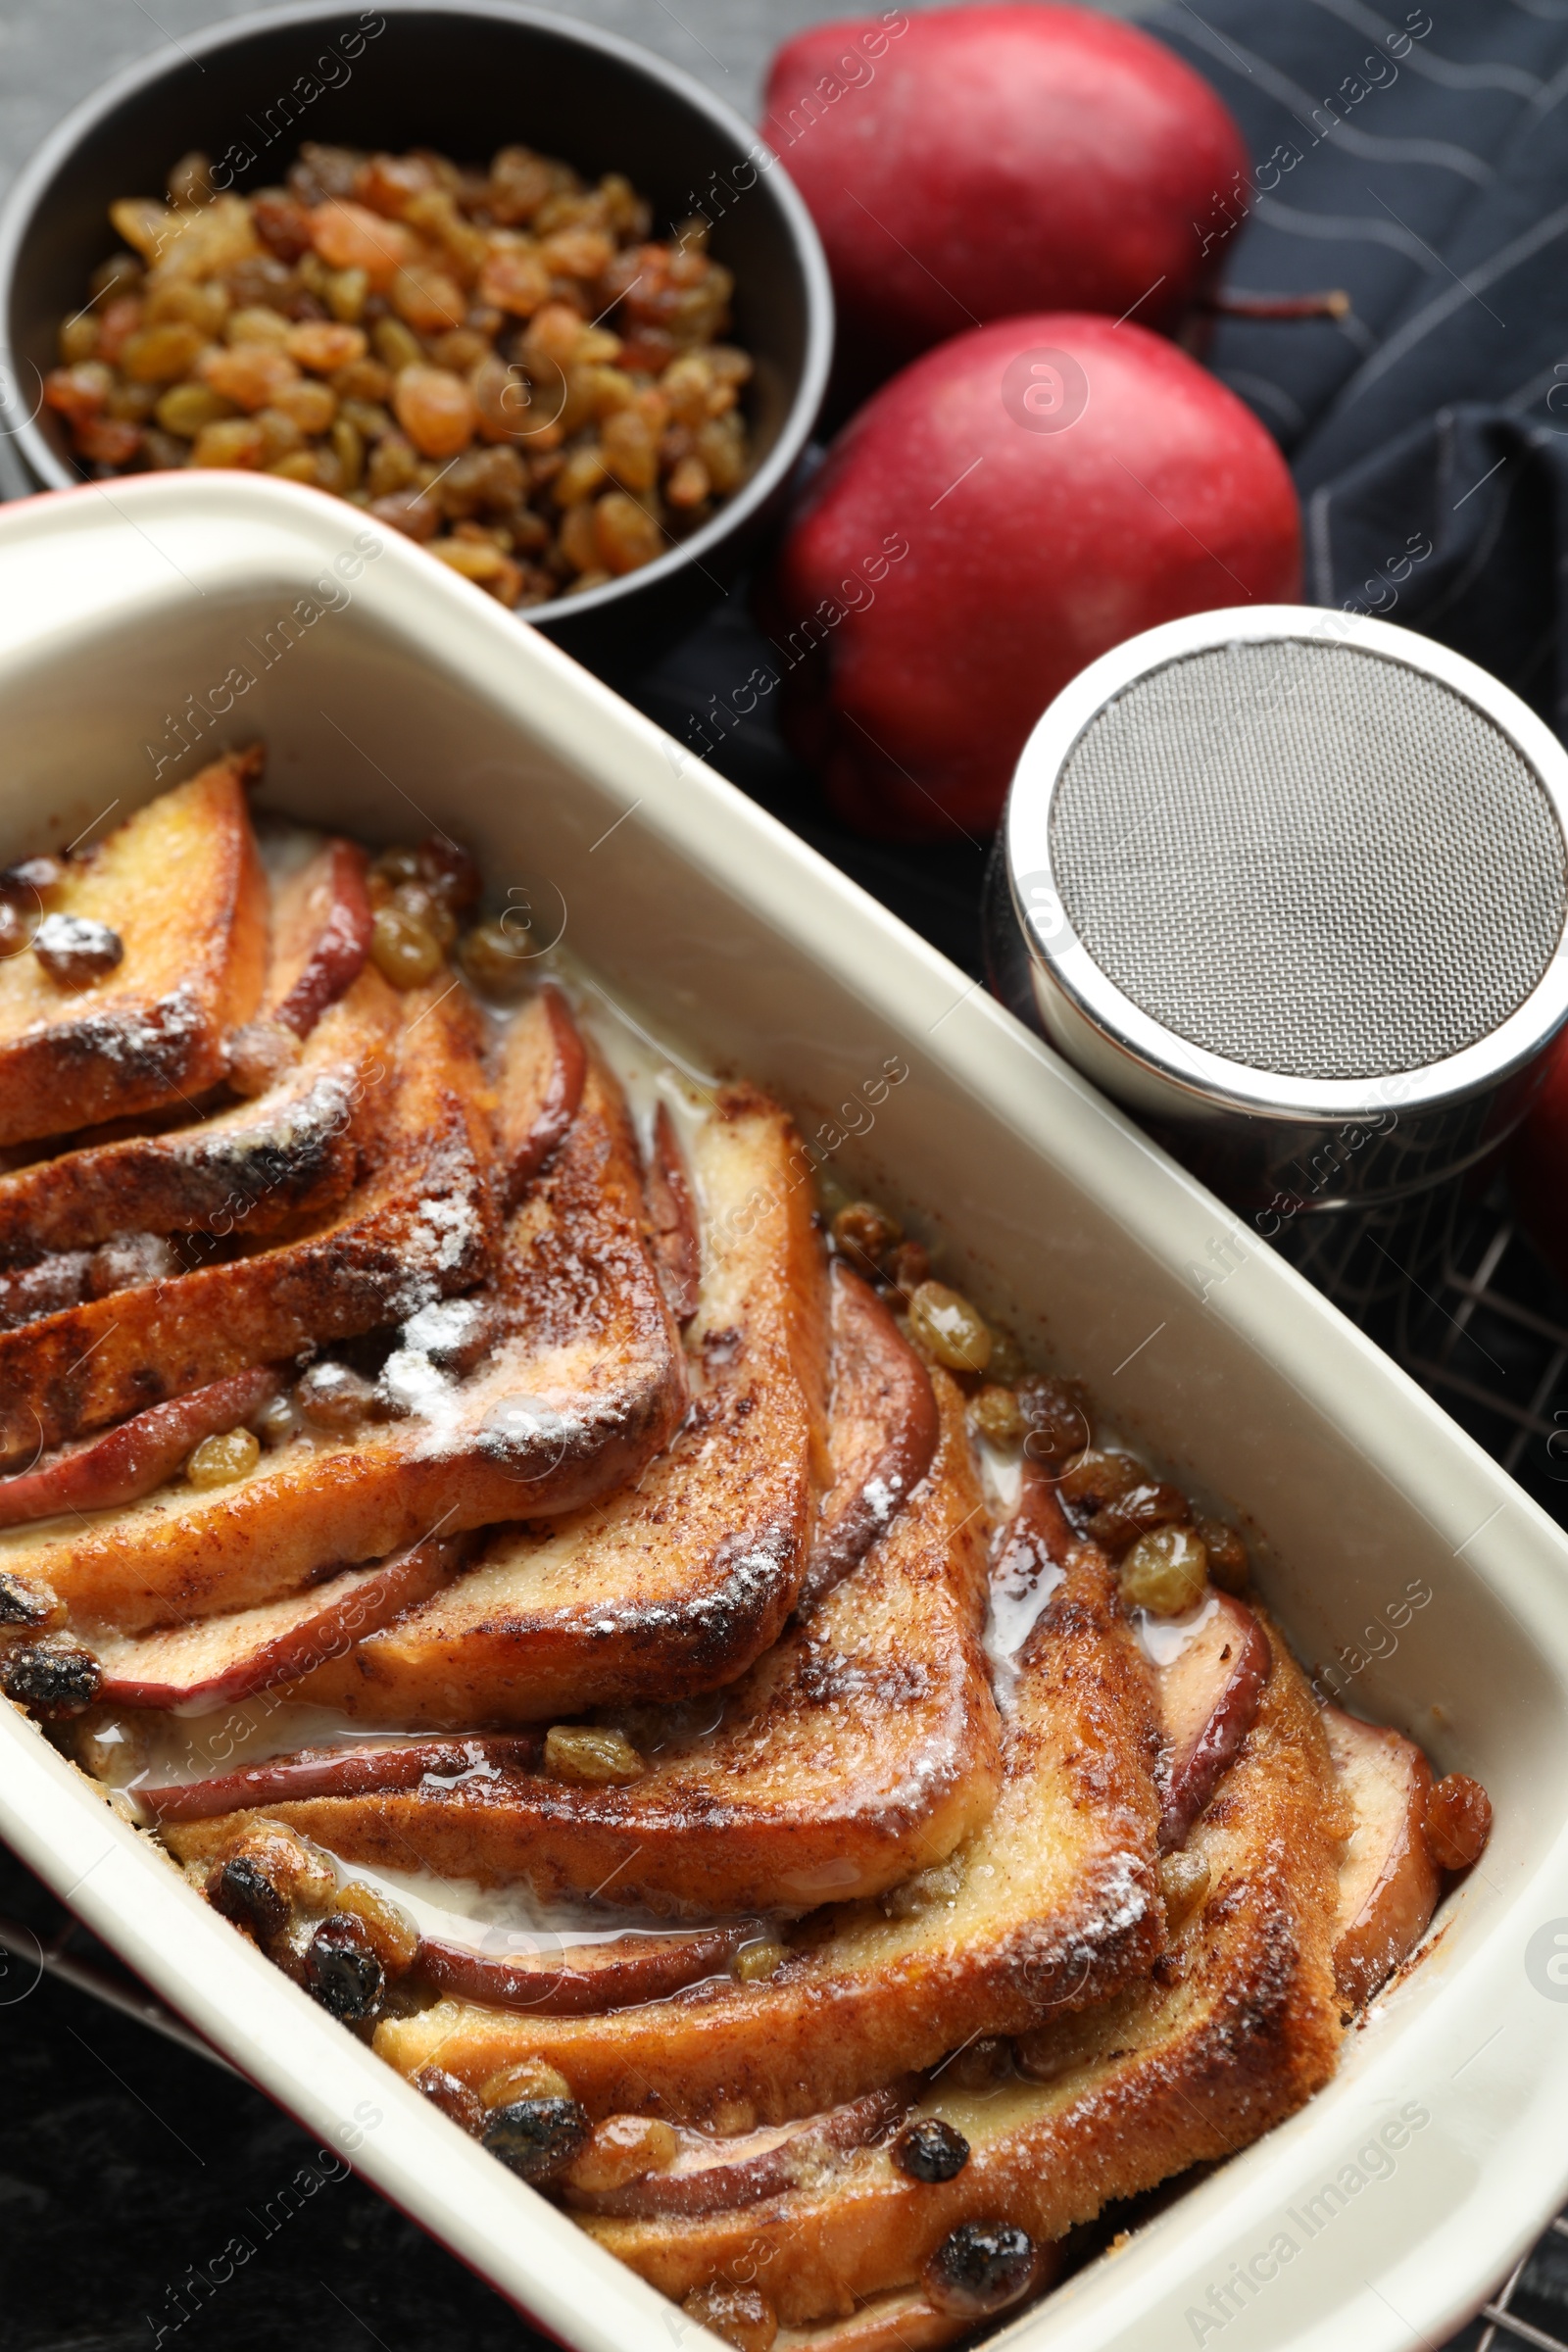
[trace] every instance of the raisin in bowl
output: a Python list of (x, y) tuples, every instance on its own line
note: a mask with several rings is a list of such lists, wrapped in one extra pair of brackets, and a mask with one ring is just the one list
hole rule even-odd
[[(162, 202), (177, 158), (209, 158), (211, 179), (184, 194), (199, 205), (287, 188), (305, 151), (401, 157), (416, 149), (477, 171), (517, 150), (567, 168), (589, 194), (611, 182), (636, 192), (648, 235), (618, 237), (615, 273), (623, 277), (642, 245), (695, 253), (731, 285), (721, 346), (751, 362), (733, 406), (744, 453), (732, 486), (682, 512), (667, 496), (677, 459), (659, 469), (642, 533), (649, 546), (614, 545), (610, 564), (524, 562), (527, 587), (515, 605), (571, 652), (602, 668), (627, 668), (678, 635), (721, 589), (780, 502), (819, 408), (832, 338), (831, 299), (816, 234), (785, 174), (740, 118), (676, 70), (612, 35), (528, 10), (416, 5), (364, 13), (311, 5), (240, 20), (140, 63), (106, 85), (62, 123), (23, 174), (0, 219), (0, 378), (10, 393), (0, 423), (26, 486), (51, 489), (114, 475), (121, 466), (44, 395), (62, 361), (62, 322), (103, 315), (88, 287), (126, 239), (110, 213), (127, 198)], [(627, 350), (644, 405), (659, 406), (658, 381), (623, 295), (613, 316), (581, 321), (595, 345), (585, 364), (613, 367)], [(541, 513), (560, 534), (554, 488), (542, 479), (521, 510), (535, 538)], [(528, 473), (572, 465), (576, 434), (560, 449), (519, 449)], [(245, 439), (249, 411), (230, 402), (238, 463), (258, 462)], [(476, 579), (487, 516), (465, 524)], [(538, 314), (505, 320), (503, 332), (539, 337)], [(552, 299), (592, 303), (590, 284), (559, 286)], [(612, 476), (601, 487), (616, 514), (628, 492)], [(513, 447), (474, 432), (473, 455)], [(572, 491), (594, 466), (588, 455), (566, 478)], [(128, 463), (158, 465), (157, 442)], [(438, 536), (445, 545), (463, 517), (446, 517)], [(544, 337), (562, 324), (544, 304)]]

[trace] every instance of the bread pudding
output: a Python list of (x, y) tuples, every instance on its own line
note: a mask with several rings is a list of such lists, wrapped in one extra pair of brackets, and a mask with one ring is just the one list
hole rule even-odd
[(1247, 2145), (1329, 2081), (1347, 2025), (1417, 1948), (1446, 1884), (1482, 1853), (1491, 1810), (1478, 1785), (1322, 1699), (1252, 1590), (1248, 1544), (1105, 1427), (1074, 1381), (1029, 1364), (878, 1205), (838, 1192), (778, 1102), (744, 1078), (695, 1075), (570, 966), (481, 912), (481, 877), (445, 836), (379, 853), (252, 818), (260, 754), (239, 753), (161, 797), (85, 854), (28, 859), (0, 881), (0, 1687), (241, 1934), (487, 2150), (725, 2342), (850, 2352), (945, 2344), (1042, 2292), (1158, 2185)]

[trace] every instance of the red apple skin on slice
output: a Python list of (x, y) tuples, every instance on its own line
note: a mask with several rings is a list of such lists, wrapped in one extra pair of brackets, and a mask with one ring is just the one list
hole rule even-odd
[(1251, 1726), (1272, 1664), (1268, 1642), (1256, 1619), (1245, 1605), (1227, 1593), (1216, 1593), (1214, 1611), (1198, 1628), (1172, 1662), (1156, 1666), (1155, 1681), (1162, 1739), (1160, 1777), (1163, 1799), (1159, 1840), (1162, 1851), (1181, 1845)]
[(91, 1510), (139, 1499), (165, 1483), (205, 1437), (231, 1432), (277, 1394), (281, 1384), (277, 1373), (265, 1366), (232, 1374), (137, 1414), (107, 1433), (55, 1454), (30, 1471), (0, 1479), (0, 1528), (32, 1522), (70, 1510)]
[(103, 1698), (139, 1707), (192, 1711), (214, 1708), (290, 1680), (351, 1649), (355, 1642), (440, 1588), (455, 1572), (466, 1548), (458, 1543), (429, 1540), (368, 1568), (355, 1568), (306, 1592), (233, 1613), (137, 1637), (112, 1640), (100, 1648)]
[(278, 895), (268, 992), (270, 1016), (303, 1039), (310, 1035), (325, 1008), (343, 995), (366, 964), (374, 921), (367, 887), (368, 855), (355, 844), (334, 837)]
[(603, 1944), (578, 1946), (528, 1960), (510, 1959), (435, 1939), (421, 1939), (417, 1967), (441, 1991), (490, 2005), (553, 2016), (599, 2014), (662, 1998), (724, 1972), (733, 1953), (761, 1933), (758, 1921), (671, 1936), (627, 1936)]
[(1396, 1731), (1363, 1722), (1329, 1704), (1321, 1714), (1336, 1774), (1353, 1812), (1355, 1825), (1341, 1865), (1334, 1961), (1340, 1996), (1352, 2008), (1362, 2007), (1420, 1940), (1436, 1908), (1442, 1878), (1428, 1845), (1423, 1820), (1434, 1776), (1422, 1750)]
[(566, 2202), (581, 2210), (629, 2217), (693, 2217), (740, 2208), (785, 2192), (831, 2156), (864, 2146), (884, 2136), (906, 2112), (914, 2094), (911, 2081), (872, 2091), (826, 2113), (726, 2140), (690, 2128), (676, 2127), (680, 2145), (674, 2164), (666, 2171), (648, 2174), (612, 2190), (587, 2191), (565, 2184)]
[(427, 1775), (451, 1782), (475, 1773), (491, 1779), (537, 1769), (542, 1749), (541, 1738), (524, 1734), (471, 1738), (436, 1738), (384, 1746), (363, 1743), (343, 1748), (297, 1751), (210, 1780), (138, 1788), (133, 1792), (147, 1816), (158, 1825), (219, 1823), (217, 1836), (182, 1840), (178, 1849), (182, 1859), (222, 1850), (225, 1818), (242, 1811), (323, 1795), (350, 1796), (416, 1787)]
[(840, 1259), (831, 1268), (833, 1396), (830, 1429), (833, 1479), (822, 1500), (799, 1608), (804, 1616), (815, 1607), (858, 1565), (930, 1468), (940, 1436), (940, 1417), (929, 1373), (898, 1328), (885, 1302)]
[(555, 984), (546, 982), (514, 1017), (502, 1049), (496, 1116), (503, 1198), (506, 1208), (514, 1208), (561, 1145), (581, 1103), (587, 1073), (587, 1050), (564, 994)]

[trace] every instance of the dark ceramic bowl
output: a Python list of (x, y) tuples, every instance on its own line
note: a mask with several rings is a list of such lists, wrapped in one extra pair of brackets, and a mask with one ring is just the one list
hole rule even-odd
[(654, 202), (656, 233), (700, 210), (712, 221), (711, 250), (735, 274), (733, 337), (757, 362), (747, 398), (756, 461), (752, 477), (706, 524), (641, 571), (528, 611), (526, 617), (594, 667), (629, 671), (681, 632), (721, 590), (783, 497), (821, 404), (832, 345), (832, 303), (825, 262), (810, 219), (786, 174), (743, 120), (685, 74), (617, 36), (523, 7), (395, 0), (366, 12), (313, 2), (226, 23), (132, 67), (73, 111), (26, 167), (0, 216), (0, 381), (16, 404), (10, 441), (33, 486), (65, 488), (84, 478), (57, 419), (40, 404), (43, 373), (55, 364), (58, 322), (82, 305), (89, 273), (119, 243), (106, 215), (116, 197), (159, 193), (172, 161), (194, 147), (207, 152), (237, 190), (278, 183), (302, 139), (395, 150), (422, 144), (469, 161), (515, 141), (564, 158), (590, 179), (616, 169)]

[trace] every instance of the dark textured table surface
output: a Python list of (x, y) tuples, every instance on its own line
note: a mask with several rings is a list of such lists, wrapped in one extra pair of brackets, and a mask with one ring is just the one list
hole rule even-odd
[[(235, 2077), (77, 1988), (41, 1974), (32, 1957), (0, 1951), (0, 2352), (144, 2352), (172, 2342), (191, 2352), (525, 2352), (542, 2341), (489, 2291)], [(220, 18), (251, 13), (246, 0), (0, 0), (0, 188), (65, 111), (121, 66)], [(926, 852), (886, 851), (843, 833), (760, 715), (730, 738), (715, 762), (966, 968), (978, 970), (976, 911), (983, 852), (965, 836)], [(560, 0), (569, 13), (643, 41), (751, 115), (766, 54), (798, 25), (852, 10), (788, 0)], [(739, 594), (636, 690), (643, 707), (680, 737), (714, 682), (749, 671), (749, 622)], [(1529, 2325), (1561, 2335), (1568, 2316), (1568, 2238), (1547, 2238), (1514, 2295), (1513, 2311)], [(46, 1945), (62, 1929), (59, 1907), (0, 1846), (0, 1916), (34, 1927)], [(78, 1934), (65, 1955), (90, 1968), (108, 1960)], [(1452, 2350), (1483, 2341), (1479, 2322)]]

